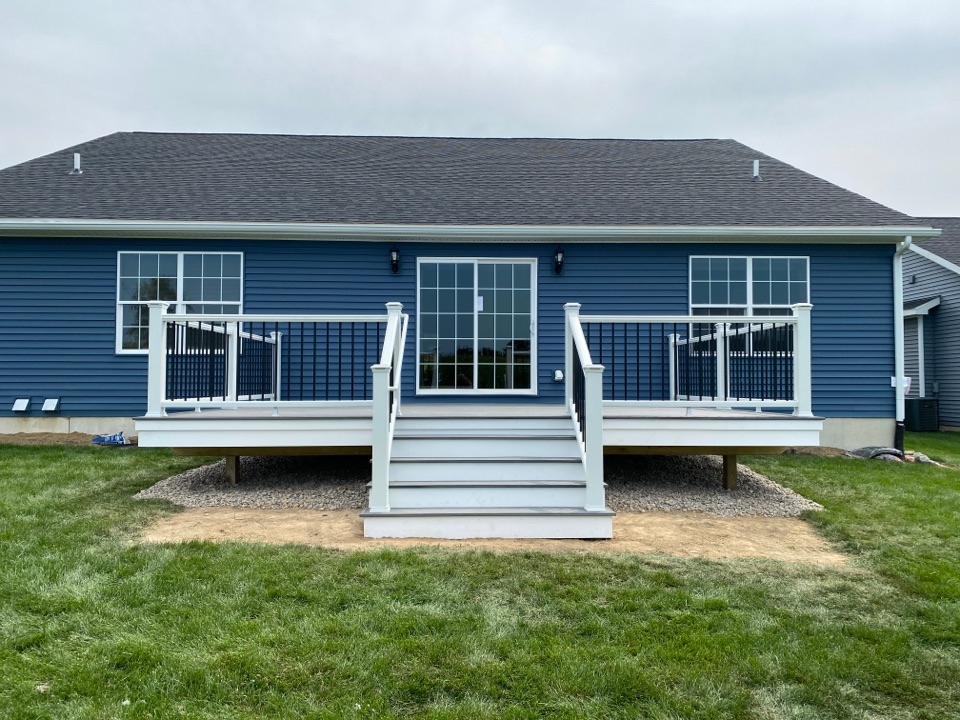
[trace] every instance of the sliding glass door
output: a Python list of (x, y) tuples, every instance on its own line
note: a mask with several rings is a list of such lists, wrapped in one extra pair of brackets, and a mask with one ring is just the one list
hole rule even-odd
[(418, 261), (418, 393), (481, 394), (536, 394), (535, 352), (536, 348), (535, 319), (535, 260), (505, 260), (448, 258), (423, 258)]

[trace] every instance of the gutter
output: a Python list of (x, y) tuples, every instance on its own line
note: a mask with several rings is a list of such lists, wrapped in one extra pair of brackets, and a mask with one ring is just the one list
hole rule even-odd
[(902, 257), (910, 247), (913, 241), (913, 235), (906, 235), (901, 243), (899, 243), (893, 257), (894, 309), (895, 369), (895, 378), (894, 376), (896, 405), (894, 446), (903, 453), (904, 447), (904, 430), (905, 408), (904, 367), (905, 363), (904, 336)]
[(427, 241), (443, 241), (461, 239), (495, 242), (576, 240), (613, 242), (716, 241), (746, 240), (827, 242), (843, 239), (847, 242), (899, 242), (906, 234), (920, 239), (940, 236), (940, 230), (929, 227), (883, 226), (735, 226), (551, 225), (490, 225), (256, 222), (166, 221), (49, 218), (0, 219), (0, 236), (23, 235), (92, 237), (201, 238), (234, 239), (246, 238), (269, 239), (357, 239), (369, 241), (406, 238)]

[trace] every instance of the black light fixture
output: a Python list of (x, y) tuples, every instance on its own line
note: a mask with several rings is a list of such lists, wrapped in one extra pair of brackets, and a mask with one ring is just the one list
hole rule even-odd
[(555, 251), (554, 256), (554, 270), (556, 275), (562, 274), (563, 269), (565, 261), (565, 255), (564, 251), (562, 247), (558, 247)]
[(395, 274), (399, 272), (400, 262), (400, 256), (399, 249), (394, 244), (390, 251), (390, 259), (391, 271)]

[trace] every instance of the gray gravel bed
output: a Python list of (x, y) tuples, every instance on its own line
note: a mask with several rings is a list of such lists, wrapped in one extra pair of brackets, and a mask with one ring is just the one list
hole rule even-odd
[(605, 458), (606, 497), (608, 506), (613, 510), (629, 512), (670, 511), (698, 511), (727, 517), (751, 515), (774, 517), (796, 517), (808, 510), (822, 510), (822, 506), (802, 496), (743, 465), (738, 465), (738, 489), (731, 491), (724, 490), (722, 480), (722, 458), (718, 456), (629, 456)]
[(270, 509), (291, 508), (330, 509), (359, 509), (366, 507), (371, 470), (369, 457), (298, 457), (265, 456), (261, 457), (242, 457), (240, 463), (240, 482), (232, 487), (225, 478), (225, 460), (197, 468), (161, 481), (135, 495), (135, 499), (164, 499), (186, 507), (212, 507), (221, 506)]
[[(233, 487), (226, 482), (224, 461), (194, 469), (161, 481), (135, 495), (136, 499), (165, 499), (185, 507), (207, 507), (222, 506), (252, 508), (362, 509), (366, 506), (370, 468), (369, 458), (317, 457), (243, 457), (241, 461), (241, 481)], [(716, 456), (630, 456), (606, 458), (607, 503), (614, 511), (633, 512), (664, 511), (698, 511), (723, 516), (760, 515), (774, 517), (795, 517), (808, 510), (818, 510), (822, 507), (742, 465), (738, 467), (739, 489), (727, 492), (722, 485), (722, 459)]]

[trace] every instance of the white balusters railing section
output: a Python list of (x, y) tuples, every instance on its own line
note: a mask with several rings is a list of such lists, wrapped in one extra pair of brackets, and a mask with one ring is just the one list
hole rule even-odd
[[(812, 417), (812, 361), (811, 304), (792, 305), (790, 315), (766, 316), (658, 316), (580, 315), (578, 306), (567, 305), (568, 319), (575, 317), (591, 358), (606, 368), (603, 384), (604, 402), (651, 407), (719, 408), (748, 407), (758, 409), (791, 408), (796, 415)], [(569, 375), (575, 357), (568, 341), (567, 370)], [(570, 408), (574, 384), (567, 385), (567, 403)]]
[[(256, 407), (321, 407), (337, 405), (370, 405), (372, 401), (372, 375), (369, 367), (383, 358), (381, 352), (390, 315), (349, 315), (185, 314), (167, 313), (167, 303), (150, 303), (147, 417), (160, 417), (169, 409), (202, 409)], [(387, 359), (391, 364), (403, 354), (395, 336)], [(405, 316), (396, 326), (398, 332), (406, 332)]]

